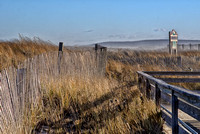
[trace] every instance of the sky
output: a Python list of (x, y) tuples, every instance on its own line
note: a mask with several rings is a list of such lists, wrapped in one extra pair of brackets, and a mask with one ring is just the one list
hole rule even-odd
[(66, 45), (85, 45), (99, 42), (112, 41), (130, 41), (150, 39), (168, 39), (168, 32), (174, 28), (179, 34), (179, 39), (200, 39), (200, 0), (0, 0), (0, 40), (11, 40), (19, 37), (19, 34), (31, 38), (38, 37), (46, 41), (50, 41), (55, 44), (61, 41)]

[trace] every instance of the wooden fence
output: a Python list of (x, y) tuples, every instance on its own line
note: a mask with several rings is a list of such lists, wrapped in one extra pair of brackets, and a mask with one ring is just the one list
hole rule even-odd
[[(147, 97), (146, 98), (155, 100), (155, 102), (158, 108), (162, 110), (162, 115), (165, 121), (172, 126), (172, 130), (173, 134), (184, 133), (189, 133), (187, 132), (198, 134), (196, 133), (200, 133), (200, 129), (199, 126), (192, 125), (189, 125), (180, 119), (178, 115), (178, 109), (189, 115), (194, 118), (199, 122), (200, 120), (200, 94), (194, 92), (190, 90), (189, 90), (166, 83), (167, 82), (178, 83), (191, 82), (195, 83), (196, 82), (200, 82), (200, 78), (185, 78), (185, 76), (200, 76), (200, 72), (144, 72), (138, 71), (138, 87), (143, 95)], [(162, 98), (165, 102), (171, 103), (171, 112), (169, 109), (166, 105), (161, 104), (161, 103)], [(184, 78), (166, 78), (166, 76), (184, 76)], [(165, 77), (161, 79), (155, 78), (157, 77), (161, 77), (165, 76)], [(199, 124), (198, 122), (197, 125)]]
[(168, 67), (173, 69), (175, 70), (180, 69), (178, 70), (191, 71), (200, 71), (199, 67), (200, 61), (200, 56), (167, 56), (149, 57), (135, 56), (136, 55), (132, 56), (126, 56), (125, 52), (122, 52), (118, 54), (121, 56), (114, 56), (114, 54), (110, 53), (108, 53), (108, 59), (117, 61), (121, 62), (125, 64), (136, 65), (150, 65), (159, 66), (164, 68)]
[(107, 56), (107, 48), (99, 45), (97, 44), (95, 44), (95, 51), (97, 64), (98, 70), (99, 68), (100, 75), (105, 75), (106, 71), (105, 73), (106, 70), (106, 66)]
[[(59, 52), (53, 52), (42, 54), (26, 60), (16, 68), (12, 66), (1, 71), (0, 76), (0, 133), (17, 133), (13, 130), (21, 129), (20, 128), (23, 123), (24, 119), (23, 117), (28, 117), (30, 116), (25, 114), (31, 114), (29, 111), (30, 108), (38, 105), (38, 100), (41, 96), (42, 84), (64, 77), (85, 77), (83, 78), (98, 76), (106, 71), (99, 72), (99, 67), (103, 67), (100, 63), (104, 65), (106, 61), (97, 61), (96, 56), (100, 57), (98, 53), (98, 56), (94, 50), (94, 48), (88, 51), (70, 52), (66, 52), (62, 51), (63, 43), (60, 43), (59, 48)], [(26, 130), (27, 134), (31, 130)]]
[(178, 50), (193, 50), (200, 51), (200, 44), (178, 44)]

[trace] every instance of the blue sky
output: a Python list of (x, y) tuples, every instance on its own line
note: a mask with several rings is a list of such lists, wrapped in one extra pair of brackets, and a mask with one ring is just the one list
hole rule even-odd
[(63, 41), (65, 45), (81, 45), (104, 41), (129, 41), (149, 39), (167, 39), (169, 30), (175, 29), (179, 35), (179, 39), (200, 39), (200, 0), (124, 0), (0, 0), (0, 40), (9, 40), (14, 38), (18, 38), (18, 34), (29, 37), (39, 37), (44, 40), (49, 40), (57, 45), (59, 41)]

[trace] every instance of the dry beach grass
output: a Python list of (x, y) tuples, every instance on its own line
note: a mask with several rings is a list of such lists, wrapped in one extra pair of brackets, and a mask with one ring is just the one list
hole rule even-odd
[[(99, 75), (96, 66), (95, 57), (93, 51), (83, 52), (64, 52), (61, 64), (61, 73), (58, 72), (58, 52), (45, 54), (35, 57), (32, 56), (51, 51), (56, 51), (57, 47), (47, 43), (47, 45), (42, 41), (35, 42), (27, 39), (19, 41), (0, 43), (1, 50), (5, 49), (6, 43), (10, 48), (6, 51), (2, 51), (1, 55), (9, 61), (6, 66), (12, 65), (15, 67), (5, 70), (9, 73), (2, 72), (2, 83), (7, 83), (7, 76), (11, 82), (16, 80), (16, 72), (15, 68), (19, 62), (23, 63), (17, 68), (27, 67), (26, 80), (32, 81), (25, 83), (26, 87), (23, 87), (23, 92), (21, 95), (23, 103), (23, 111), (16, 107), (21, 103), (16, 91), (17, 85), (11, 84), (10, 88), (3, 86), (1, 92), (1, 105), (2, 110), (10, 111), (9, 114), (1, 111), (0, 130), (1, 133), (38, 133), (42, 132), (51, 133), (163, 133), (162, 126), (164, 122), (161, 118), (161, 113), (157, 110), (153, 101), (149, 101), (145, 98), (141, 98), (139, 90), (137, 88), (137, 78), (136, 71), (141, 70), (149, 71), (176, 70), (183, 70), (192, 65), (185, 65), (181, 68), (175, 64), (168, 66), (164, 64), (155, 64), (147, 58), (170, 57), (166, 52), (148, 52), (128, 51), (108, 52), (108, 60), (106, 70), (106, 76)], [(199, 52), (189, 52), (181, 54), (184, 56), (200, 56)], [(13, 108), (10, 101), (6, 102), (9, 98), (14, 101), (17, 106)], [(199, 64), (197, 61), (193, 66), (198, 69)], [(34, 57), (28, 60), (24, 60), (29, 57)], [(136, 62), (137, 58), (142, 60)], [(13, 117), (21, 117), (16, 119)], [(9, 93), (13, 94), (11, 97)], [(14, 62), (11, 61), (15, 58)]]

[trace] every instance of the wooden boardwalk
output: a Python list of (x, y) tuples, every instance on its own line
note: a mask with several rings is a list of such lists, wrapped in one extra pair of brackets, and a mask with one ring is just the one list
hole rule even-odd
[[(178, 115), (180, 119), (193, 129), (197, 132), (200, 133), (200, 121), (197, 120), (184, 112), (180, 110), (178, 110)], [(167, 104), (161, 104), (166, 108), (171, 112), (172, 112), (171, 107), (171, 105)], [(167, 125), (163, 128), (167, 129), (168, 132), (171, 132), (170, 128), (171, 130), (170, 124), (164, 124)], [(179, 125), (181, 125), (180, 123)]]
[[(184, 133), (192, 133), (196, 134), (200, 133), (200, 93), (196, 92), (179, 87), (165, 83), (167, 82), (178, 83), (182, 83), (186, 82), (193, 83), (200, 82), (200, 78), (185, 78), (186, 75), (187, 76), (200, 76), (200, 72), (144, 72), (138, 71), (138, 87), (143, 95), (147, 97), (147, 99), (154, 99), (156, 104), (159, 110), (160, 109), (161, 110), (163, 119), (167, 122), (169, 126), (171, 126), (173, 134)], [(170, 77), (168, 76), (183, 76), (184, 78)], [(165, 77), (161, 79), (159, 78), (155, 78), (158, 76), (165, 76)], [(167, 130), (168, 128), (167, 133), (169, 132), (169, 129), (166, 124), (165, 127)]]

